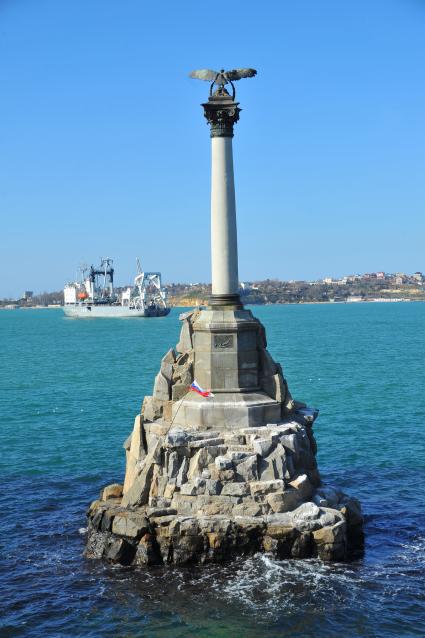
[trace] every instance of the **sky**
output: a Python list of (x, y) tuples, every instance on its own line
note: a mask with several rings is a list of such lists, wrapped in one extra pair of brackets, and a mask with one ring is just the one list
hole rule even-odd
[(425, 218), (425, 0), (234, 0), (230, 3), (165, 0), (0, 0), (0, 297), (14, 297), (26, 290), (58, 290), (75, 277), (80, 263), (96, 264), (101, 257), (114, 257), (117, 285), (133, 281), (138, 256), (145, 270), (161, 270), (165, 282), (210, 282), (210, 139), (200, 104), (208, 95), (208, 84), (187, 78), (190, 69), (255, 67), (259, 75), (237, 83), (237, 97), (243, 110), (233, 139), (238, 223), (240, 280), (249, 281), (268, 278), (309, 279), (372, 271), (425, 271), (424, 254)]

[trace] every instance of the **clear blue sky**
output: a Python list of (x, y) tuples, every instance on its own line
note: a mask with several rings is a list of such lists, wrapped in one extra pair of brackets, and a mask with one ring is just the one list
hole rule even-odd
[(234, 140), (241, 280), (266, 278), (307, 279), (366, 271), (425, 271), (425, 0), (287, 0), (218, 2), (215, 17), (214, 4), (196, 1), (88, 0), (0, 0), (0, 296), (16, 295), (29, 288), (35, 291), (60, 289), (65, 281), (73, 278), (79, 262), (97, 262), (100, 256), (114, 256), (118, 284), (132, 280), (138, 255), (145, 269), (161, 269), (165, 281), (209, 281), (209, 135), (199, 104), (207, 97), (208, 84), (187, 78), (190, 69), (250, 66), (259, 69), (257, 78), (238, 82), (238, 98), (243, 109)]

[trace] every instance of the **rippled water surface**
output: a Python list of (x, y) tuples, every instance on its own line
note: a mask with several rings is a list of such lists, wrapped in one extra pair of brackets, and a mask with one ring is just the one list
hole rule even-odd
[(85, 509), (104, 484), (122, 480), (124, 467), (123, 441), (128, 435), (144, 394), (149, 393), (162, 354), (178, 340), (178, 310), (162, 320), (74, 320), (64, 318), (61, 310), (0, 311), (0, 416), (1, 420), (0, 561), (0, 636), (169, 637), (346, 636), (397, 637), (425, 636), (425, 451), (424, 444), (425, 412), (425, 303), (279, 306), (254, 308), (255, 313), (266, 325), (270, 351), (282, 363), (293, 395), (322, 410), (315, 428), (322, 476), (361, 499), (366, 517), (366, 553), (355, 563), (327, 565), (317, 561), (273, 561), (262, 555), (223, 566), (200, 568), (117, 568), (83, 559)]

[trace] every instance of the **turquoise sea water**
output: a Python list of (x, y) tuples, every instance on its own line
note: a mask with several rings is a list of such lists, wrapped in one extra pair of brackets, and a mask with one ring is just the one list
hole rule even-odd
[(282, 364), (293, 395), (322, 411), (314, 429), (319, 447), (318, 461), (323, 478), (361, 499), (366, 517), (366, 550), (363, 558), (353, 563), (327, 565), (317, 561), (273, 561), (262, 555), (223, 566), (203, 568), (153, 568), (149, 570), (113, 567), (83, 559), (85, 510), (104, 484), (123, 479), (124, 461), (123, 441), (128, 435), (144, 394), (149, 393), (163, 353), (178, 340), (178, 310), (161, 320), (67, 320), (60, 310), (0, 311), (0, 414), (1, 418), (0, 489), (0, 636), (163, 637), (188, 636), (224, 637), (291, 636), (425, 636), (425, 487), (425, 338), (425, 303), (255, 307), (254, 312), (266, 325), (270, 351)]

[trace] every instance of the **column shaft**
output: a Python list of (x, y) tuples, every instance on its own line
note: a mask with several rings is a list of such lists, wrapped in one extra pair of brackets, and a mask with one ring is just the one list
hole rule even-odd
[(236, 212), (233, 164), (232, 137), (211, 137), (212, 147), (211, 203), (211, 247), (212, 269), (212, 295), (237, 295), (239, 286), (238, 271)]

